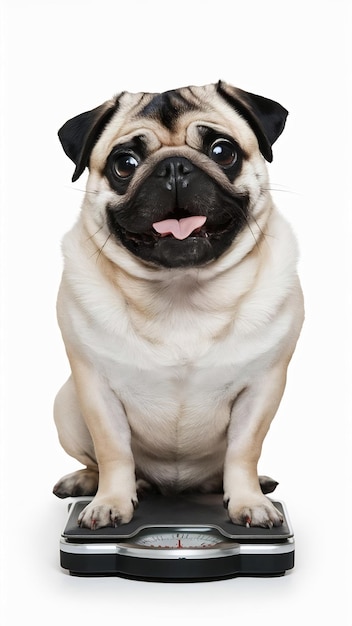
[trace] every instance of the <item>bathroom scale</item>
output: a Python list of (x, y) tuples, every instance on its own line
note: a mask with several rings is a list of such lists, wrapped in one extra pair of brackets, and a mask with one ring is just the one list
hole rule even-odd
[(109, 527), (93, 530), (79, 527), (77, 523), (78, 515), (92, 498), (72, 498), (69, 507), (68, 518), (60, 540), (60, 566), (75, 576), (115, 576), (146, 581), (183, 582), (209, 581), (241, 576), (281, 576), (294, 567), (294, 536), (285, 505), (282, 501), (271, 500), (284, 516), (284, 522), (280, 527), (266, 528), (241, 526), (231, 523), (223, 506), (223, 494), (192, 494), (173, 496), (150, 494), (141, 500), (131, 522), (116, 527)]

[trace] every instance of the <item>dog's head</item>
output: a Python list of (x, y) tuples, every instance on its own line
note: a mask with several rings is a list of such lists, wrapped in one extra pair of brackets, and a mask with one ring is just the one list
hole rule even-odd
[(59, 138), (66, 153), (76, 166), (72, 181), (77, 180), (87, 166), (90, 172), (88, 187), (99, 215), (97, 222), (113, 236), (118, 246), (122, 246), (142, 261), (164, 267), (187, 267), (204, 265), (219, 257), (233, 245), (240, 232), (260, 215), (267, 184), (265, 160), (272, 161), (272, 145), (284, 128), (288, 111), (274, 101), (240, 90), (220, 81), (203, 87), (187, 87), (156, 94), (124, 92), (97, 108), (77, 116), (67, 122), (59, 131)]

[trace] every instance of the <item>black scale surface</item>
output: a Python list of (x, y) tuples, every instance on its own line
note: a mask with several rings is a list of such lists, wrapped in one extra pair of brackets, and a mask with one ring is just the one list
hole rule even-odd
[(77, 500), (72, 505), (67, 523), (62, 535), (68, 541), (90, 543), (88, 542), (104, 541), (108, 542), (131, 538), (139, 533), (142, 529), (151, 528), (164, 528), (176, 526), (186, 527), (190, 529), (201, 527), (218, 529), (224, 536), (242, 543), (256, 541), (271, 543), (284, 542), (293, 535), (281, 503), (272, 499), (273, 503), (284, 516), (284, 522), (280, 527), (266, 528), (252, 527), (248, 528), (231, 523), (223, 506), (223, 498), (221, 494), (190, 494), (171, 497), (154, 494), (147, 496), (141, 500), (131, 522), (122, 525), (116, 528), (108, 527), (96, 530), (79, 527), (77, 523), (78, 516), (87, 503), (87, 500)]

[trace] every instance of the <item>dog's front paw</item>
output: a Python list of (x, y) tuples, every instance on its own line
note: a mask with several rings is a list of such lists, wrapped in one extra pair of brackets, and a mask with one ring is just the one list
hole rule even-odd
[(282, 525), (283, 521), (283, 517), (270, 500), (264, 496), (260, 495), (250, 495), (246, 498), (232, 497), (226, 494), (224, 496), (224, 506), (227, 508), (229, 516), (232, 522), (239, 525), (264, 527), (269, 528)]
[(116, 527), (122, 524), (128, 523), (132, 519), (135, 508), (139, 505), (136, 495), (129, 499), (107, 496), (95, 497), (83, 510), (78, 517), (78, 525), (93, 530), (109, 526)]

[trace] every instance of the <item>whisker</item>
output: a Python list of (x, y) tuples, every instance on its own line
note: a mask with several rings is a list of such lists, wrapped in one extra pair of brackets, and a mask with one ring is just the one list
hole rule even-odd
[[(98, 262), (100, 256), (106, 244), (111, 236), (111, 234), (110, 232), (102, 246), (95, 251), (90, 257), (91, 258), (97, 255), (97, 257), (96, 261)], [(96, 235), (103, 229), (102, 225), (98, 230), (88, 237), (86, 240), (87, 241), (93, 240)]]
[[(104, 248), (111, 236), (111, 233), (109, 233), (109, 234), (102, 246), (96, 251), (97, 257), (96, 262), (98, 262), (100, 255), (101, 255)], [(92, 256), (94, 256), (93, 254)]]
[(99, 192), (96, 190), (90, 190), (73, 187), (67, 185), (63, 187), (66, 189), (68, 189), (72, 191), (77, 191), (81, 193), (84, 193), (96, 195)]
[(278, 185), (279, 186), (271, 185), (268, 187), (262, 187), (263, 191), (267, 191), (278, 192), (287, 193), (295, 195), (301, 195), (301, 192), (293, 190), (287, 187), (285, 189), (284, 186)]
[(91, 240), (102, 230), (103, 226), (102, 226), (98, 228), (98, 230), (88, 237), (86, 241), (90, 241)]
[[(250, 231), (255, 242), (255, 244), (259, 251), (259, 244), (257, 239), (252, 229), (249, 221), (246, 215), (244, 215), (247, 226)], [(255, 219), (253, 220), (257, 227), (261, 235), (265, 238), (266, 235), (265, 234), (262, 230), (257, 221)]]

